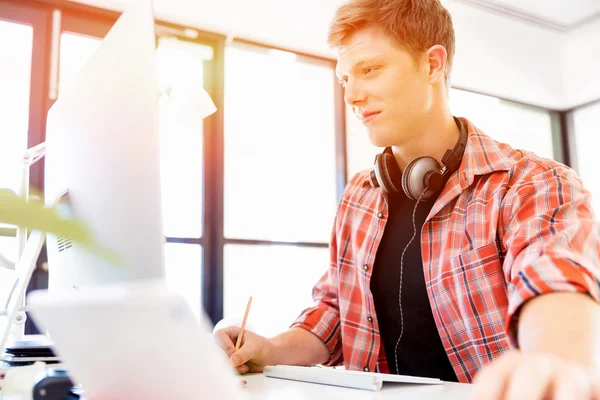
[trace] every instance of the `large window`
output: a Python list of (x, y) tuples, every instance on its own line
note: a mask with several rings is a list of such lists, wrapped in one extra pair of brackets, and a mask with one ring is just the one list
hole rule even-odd
[(600, 178), (598, 178), (596, 159), (598, 151), (600, 148), (600, 103), (595, 103), (597, 104), (576, 110), (573, 116), (574, 120), (575, 142), (575, 156), (574, 164), (578, 173), (583, 180), (585, 187), (592, 193), (592, 205), (596, 214), (596, 218), (600, 220)]
[[(181, 237), (198, 238), (202, 237), (203, 212), (203, 120), (197, 116), (202, 103), (201, 93), (204, 87), (204, 64), (212, 59), (212, 48), (194, 43), (185, 42), (170, 38), (161, 38), (156, 54), (157, 70), (160, 94), (159, 111), (162, 189), (165, 235), (171, 237)], [(186, 179), (181, 179), (184, 173)]]
[[(21, 158), (27, 148), (28, 136), (31, 71), (33, 35), (33, 26), (9, 21), (0, 20), (0, 111), (0, 175), (0, 188), (8, 188), (17, 193), (20, 187), (21, 174), (22, 168)], [(14, 261), (17, 256), (17, 245), (14, 228), (5, 224), (0, 224), (0, 229), (8, 234), (4, 236), (0, 235), (0, 253), (10, 261)], [(0, 267), (0, 302), (4, 302), (12, 283), (12, 272)]]
[(0, 98), (0, 110), (4, 110), (0, 119), (0, 171), (0, 187), (9, 188), (16, 192), (20, 185), (21, 158), (27, 147), (29, 113), (33, 28), (28, 25), (0, 20), (0, 90), (2, 94)]
[(225, 204), (224, 221), (225, 237), (230, 238), (294, 241), (328, 242), (332, 218), (336, 205), (334, 111), (334, 75), (332, 67), (297, 61), (294, 54), (235, 47), (228, 47), (226, 51), (225, 92)]
[(170, 38), (160, 38), (156, 54), (157, 72), (160, 94), (159, 117), (161, 178), (164, 230), (167, 237), (183, 241), (185, 243), (166, 243), (165, 255), (167, 281), (172, 289), (183, 294), (191, 305), (196, 313), (200, 313), (202, 294), (202, 248), (199, 244), (203, 231), (203, 145), (204, 123), (198, 112), (202, 107), (205, 63), (212, 61), (213, 51), (211, 47)]
[(271, 334), (286, 327), (303, 308), (310, 306), (311, 287), (329, 266), (326, 248), (284, 246), (270, 242), (312, 243), (326, 247), (329, 240), (337, 203), (336, 182), (334, 73), (332, 64), (300, 59), (295, 54), (244, 45), (234, 45), (226, 48), (225, 67), (225, 165), (224, 232), (226, 241), (235, 241), (241, 245), (227, 244), (224, 251), (224, 314), (229, 318), (243, 313), (248, 294), (255, 297), (251, 313), (256, 317), (254, 327), (257, 331)]

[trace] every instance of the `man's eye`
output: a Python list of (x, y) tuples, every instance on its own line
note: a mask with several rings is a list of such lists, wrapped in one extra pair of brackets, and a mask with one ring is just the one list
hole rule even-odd
[(346, 86), (346, 81), (344, 80), (338, 80), (339, 84), (343, 87), (345, 88)]
[(368, 68), (364, 68), (363, 73), (366, 75), (374, 71), (375, 69), (376, 71), (376, 67), (366, 67)]

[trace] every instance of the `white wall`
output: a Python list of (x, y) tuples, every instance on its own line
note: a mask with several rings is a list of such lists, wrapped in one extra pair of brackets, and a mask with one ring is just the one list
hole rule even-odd
[(560, 33), (533, 25), (511, 18), (496, 15), (481, 9), (447, 0), (444, 3), (452, 15), (456, 34), (457, 46), (452, 81), (454, 86), (548, 108), (561, 108), (563, 100), (562, 73), (560, 62), (560, 49), (563, 38)]
[(566, 36), (562, 49), (563, 85), (565, 96), (565, 108), (571, 108), (592, 101), (600, 99), (600, 18), (575, 30), (569, 32)]
[[(304, 0), (300, 1), (280, 0), (153, 0), (156, 15), (159, 19), (225, 35), (231, 35), (272, 45), (321, 56), (333, 58), (334, 54), (326, 44), (328, 24), (338, 5), (344, 0)], [(77, 2), (120, 11), (130, 2), (148, 0), (72, 0)]]

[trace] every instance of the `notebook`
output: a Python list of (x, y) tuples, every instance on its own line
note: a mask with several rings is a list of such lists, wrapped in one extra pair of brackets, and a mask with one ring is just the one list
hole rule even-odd
[(337, 369), (314, 367), (286, 366), (265, 366), (263, 374), (268, 377), (285, 379), (322, 384), (374, 391), (380, 391), (384, 382), (390, 382), (412, 384), (441, 385), (444, 382), (436, 378), (415, 377), (404, 375), (397, 375), (357, 371), (349, 371)]

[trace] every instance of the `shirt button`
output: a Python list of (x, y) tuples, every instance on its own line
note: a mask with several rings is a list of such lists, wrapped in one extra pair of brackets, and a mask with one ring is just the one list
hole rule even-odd
[(364, 369), (362, 369), (366, 372), (369, 372), (369, 368), (368, 367), (364, 367)]
[(366, 319), (370, 322), (373, 322), (372, 316), (371, 318), (370, 316)]
[(363, 269), (366, 271), (368, 271), (369, 266), (366, 264), (363, 266)]
[(377, 217), (381, 219), (382, 217), (383, 219), (383, 213), (379, 212), (377, 213)]

